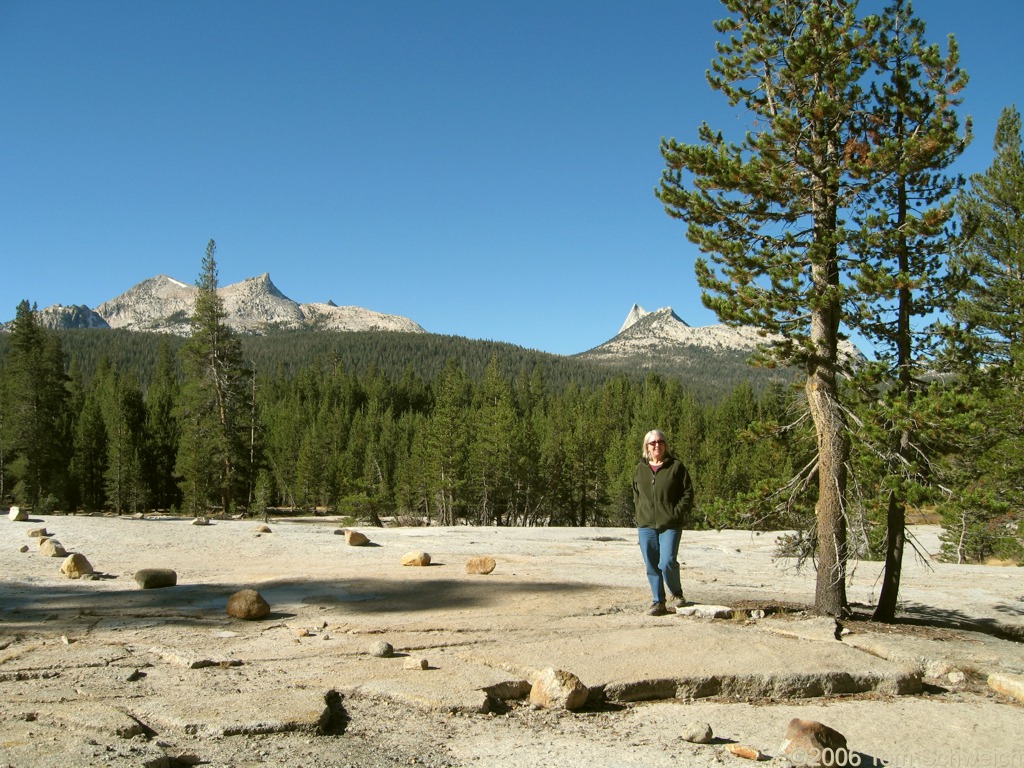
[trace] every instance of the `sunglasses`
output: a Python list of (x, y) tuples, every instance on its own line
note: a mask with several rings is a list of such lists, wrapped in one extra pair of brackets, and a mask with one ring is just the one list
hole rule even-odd
[(647, 445), (651, 446), (656, 445), (664, 445), (666, 441), (662, 440), (658, 439), (659, 440), (654, 440), (647, 443)]

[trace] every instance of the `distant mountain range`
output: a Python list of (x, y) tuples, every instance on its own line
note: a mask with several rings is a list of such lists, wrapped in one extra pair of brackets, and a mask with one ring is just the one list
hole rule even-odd
[[(339, 307), (332, 302), (300, 304), (288, 298), (272, 283), (268, 272), (219, 289), (227, 316), (225, 323), (240, 333), (260, 335), (275, 331), (305, 328), (329, 331), (392, 331), (424, 333), (424, 329), (408, 318), (380, 313), (358, 307)], [(163, 275), (158, 275), (141, 282), (122, 294), (95, 307), (54, 305), (39, 311), (42, 324), (55, 329), (88, 328), (118, 328), (128, 330), (188, 335), (198, 287)]]
[[(650, 313), (634, 303), (618, 333), (607, 342), (572, 357), (583, 362), (635, 370), (715, 376), (717, 370), (743, 369), (752, 353), (770, 340), (754, 328), (719, 325), (692, 327), (677, 316), (670, 306)], [(244, 335), (265, 336), (277, 331), (303, 329), (333, 332), (386, 331), (419, 334), (427, 333), (421, 326), (406, 317), (384, 314), (353, 306), (339, 307), (332, 302), (300, 304), (288, 298), (272, 282), (268, 272), (219, 289), (227, 316), (226, 324)], [(158, 274), (97, 307), (52, 305), (38, 312), (43, 325), (56, 329), (95, 328), (164, 333), (187, 337), (198, 287)], [(860, 356), (851, 344), (849, 354)]]

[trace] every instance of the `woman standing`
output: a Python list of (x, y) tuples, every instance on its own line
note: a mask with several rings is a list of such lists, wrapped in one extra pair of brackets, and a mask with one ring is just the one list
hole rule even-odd
[(694, 489), (687, 468), (669, 453), (665, 436), (660, 430), (651, 430), (644, 438), (642, 459), (636, 468), (633, 478), (633, 493), (639, 541), (653, 598), (648, 614), (658, 616), (666, 614), (666, 585), (676, 608), (684, 605), (679, 563), (677, 559), (682, 527), (693, 505)]

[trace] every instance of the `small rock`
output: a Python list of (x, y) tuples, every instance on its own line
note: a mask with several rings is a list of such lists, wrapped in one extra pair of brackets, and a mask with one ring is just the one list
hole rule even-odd
[(467, 574), (473, 574), (486, 575), (492, 573), (496, 566), (496, 562), (493, 557), (485, 556), (477, 556), (469, 559), (466, 564), (465, 569)]
[(296, 631), (296, 638), (302, 638), (311, 636), (310, 631), (306, 628), (301, 628)]
[(739, 757), (751, 760), (760, 761), (763, 755), (756, 748), (740, 744), (729, 744), (725, 747), (730, 753)]
[(680, 732), (680, 736), (683, 740), (694, 743), (702, 744), (706, 744), (711, 742), (713, 738), (713, 732), (710, 723), (695, 721), (684, 726)]
[(135, 573), (134, 578), (138, 585), (143, 589), (153, 589), (171, 587), (176, 585), (177, 575), (174, 570), (166, 568), (146, 568), (140, 570)]
[(427, 659), (422, 658), (408, 657), (403, 661), (403, 668), (411, 670), (426, 670), (429, 666)]
[(60, 568), (60, 572), (69, 578), (77, 579), (94, 574), (94, 570), (86, 557), (79, 553), (73, 553), (65, 559)]
[(988, 686), (993, 690), (1003, 695), (1017, 699), (1019, 701), (1024, 702), (1024, 675), (1004, 673), (992, 673), (987, 679)]
[(205, 526), (210, 525), (209, 519), (205, 517), (197, 517), (193, 519), (191, 524), (195, 526)]
[(346, 542), (349, 546), (364, 546), (370, 543), (370, 541), (368, 537), (360, 532), (350, 529), (344, 529), (344, 533)]
[(561, 709), (572, 710), (581, 708), (586, 702), (590, 691), (573, 673), (563, 670), (557, 670), (553, 668), (546, 668), (538, 676), (531, 686), (529, 701), (535, 708), (546, 709)]
[(946, 677), (951, 685), (959, 687), (963, 687), (967, 682), (967, 675), (962, 670), (954, 669), (948, 673)]
[(47, 532), (46, 528), (35, 528), (27, 530), (27, 536), (34, 538), (47, 538), (52, 535)]
[(404, 555), (401, 559), (401, 564), (404, 566), (430, 566), (431, 558), (428, 553), (420, 551), (413, 551)]
[(260, 524), (255, 527), (255, 532), (260, 533), (272, 533), (271, 529), (268, 525), (264, 524)]
[(699, 618), (714, 619), (731, 619), (734, 615), (734, 610), (728, 606), (706, 605), (691, 605), (675, 609), (677, 614)]
[(19, 550), (20, 552), (24, 553), (29, 551), (29, 549), (28, 545), (22, 545)]
[(16, 522), (23, 522), (28, 520), (28, 516), (26, 511), (17, 506), (11, 506), (8, 515), (10, 520)]
[(763, 609), (754, 609), (749, 612), (749, 617), (756, 620), (765, 618), (766, 614)]
[(782, 751), (794, 764), (800, 766), (828, 768), (849, 765), (848, 759), (850, 755), (848, 751), (846, 738), (839, 732), (819, 722), (793, 718), (787, 727), (786, 740), (783, 744)]
[(386, 658), (394, 656), (394, 649), (392, 645), (385, 641), (379, 641), (372, 644), (369, 649), (370, 655), (381, 658)]
[(60, 542), (52, 538), (40, 539), (39, 551), (41, 555), (48, 557), (67, 557), (68, 554), (63, 547)]
[(245, 620), (257, 620), (265, 618), (270, 614), (270, 607), (266, 600), (254, 589), (245, 589), (234, 593), (229, 598), (227, 605), (227, 613), (232, 617)]

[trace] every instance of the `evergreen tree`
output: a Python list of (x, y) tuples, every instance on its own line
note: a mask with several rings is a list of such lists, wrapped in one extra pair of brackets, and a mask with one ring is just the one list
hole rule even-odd
[[(902, 43), (888, 44), (881, 37), (888, 30), (878, 17), (857, 18), (857, 3), (840, 0), (722, 0), (733, 16), (716, 23), (717, 30), (731, 36), (720, 44), (708, 81), (734, 105), (742, 104), (756, 119), (755, 129), (734, 144), (704, 123), (695, 146), (664, 140), (661, 149), (667, 164), (658, 194), (670, 215), (688, 220), (688, 236), (710, 258), (697, 260), (696, 269), (706, 304), (726, 323), (752, 325), (782, 337), (764, 355), (769, 363), (799, 366), (805, 377), (804, 390), (817, 438), (815, 532), (818, 571), (814, 604), (817, 613), (836, 616), (847, 611), (845, 580), (848, 551), (846, 513), (850, 436), (839, 387), (845, 364), (839, 350), (840, 328), (858, 320), (850, 308), (855, 293), (849, 259), (858, 231), (851, 220), (859, 201), (876, 192), (881, 181), (870, 169), (881, 163), (889, 173), (927, 172), (927, 166), (900, 165), (892, 158), (902, 151), (898, 129), (886, 134), (894, 114), (918, 105), (912, 92), (885, 91), (894, 103), (883, 107), (869, 87), (874, 67), (892, 66), (891, 58)], [(927, 163), (921, 151), (912, 159)], [(943, 125), (944, 115), (928, 127)]]
[(131, 376), (124, 376), (115, 371), (110, 380), (110, 387), (103, 401), (103, 413), (107, 437), (107, 465), (104, 475), (106, 495), (109, 504), (118, 515), (125, 512), (136, 513), (142, 509), (147, 500), (143, 468), (145, 409), (141, 390)]
[(157, 364), (145, 398), (146, 417), (144, 470), (147, 478), (148, 495), (153, 507), (159, 510), (169, 510), (178, 506), (181, 501), (181, 493), (174, 476), (177, 453), (181, 438), (179, 425), (175, 413), (180, 387), (174, 356), (166, 339), (161, 339)]
[(955, 110), (967, 76), (959, 69), (956, 43), (951, 38), (948, 57), (924, 40), (925, 24), (912, 16), (909, 1), (897, 0), (880, 16), (879, 36), (873, 57), (877, 73), (872, 90), (873, 100), (865, 128), (866, 146), (861, 174), (871, 184), (856, 201), (853, 220), (860, 228), (851, 238), (851, 278), (857, 289), (846, 321), (872, 343), (876, 359), (856, 376), (863, 400), (856, 445), (871, 455), (867, 463), (877, 471), (858, 477), (858, 486), (868, 503), (884, 509), (885, 569), (874, 619), (891, 622), (895, 618), (900, 581), (907, 508), (912, 498), (919, 501), (929, 480), (928, 462), (931, 453), (925, 441), (931, 431), (923, 424), (915, 401), (925, 386), (925, 373), (932, 369), (939, 331), (926, 325), (944, 305), (944, 268), (950, 235), (946, 226), (954, 215), (953, 195), (961, 181), (943, 173), (966, 146)]
[(430, 430), (427, 444), (430, 475), (428, 482), (433, 496), (439, 524), (444, 525), (454, 525), (464, 515), (468, 507), (467, 488), (469, 477), (467, 470), (469, 453), (469, 423), (467, 407), (470, 401), (470, 388), (463, 371), (456, 360), (451, 358), (436, 381), (435, 390), (435, 403), (430, 422)]
[(176, 468), (181, 480), (184, 508), (191, 514), (200, 514), (210, 505), (219, 505), (226, 514), (232, 510), (246, 476), (245, 430), (248, 425), (247, 393), (250, 371), (245, 367), (239, 340), (225, 322), (226, 314), (219, 293), (214, 241), (210, 240), (203, 260), (189, 338), (180, 352), (185, 377), (177, 413), (180, 419), (182, 433)]
[(956, 300), (952, 306), (947, 359), (951, 369), (957, 373), (959, 421), (961, 428), (944, 464), (945, 480), (957, 490), (942, 507), (945, 550), (958, 561), (975, 560), (994, 555), (1024, 560), (1024, 431), (1021, 405), (1024, 386), (1024, 158), (1021, 140), (1021, 117), (1015, 106), (1004, 109), (997, 124), (992, 165), (983, 173), (973, 175), (957, 206), (964, 230), (951, 264)]
[(71, 440), (67, 430), (70, 420), (68, 415), (69, 401), (63, 351), (59, 337), (39, 324), (35, 308), (24, 300), (18, 305), (9, 340), (10, 347), (0, 386), (3, 390), (2, 445), (3, 464), (0, 468), (4, 475), (3, 487), (18, 502), (47, 512), (66, 499)]
[(108, 457), (108, 439), (106, 422), (104, 418), (103, 404), (108, 395), (112, 373), (108, 360), (104, 359), (93, 378), (82, 402), (73, 443), (72, 475), (80, 505), (88, 512), (97, 512), (106, 508), (106, 495), (105, 480)]

